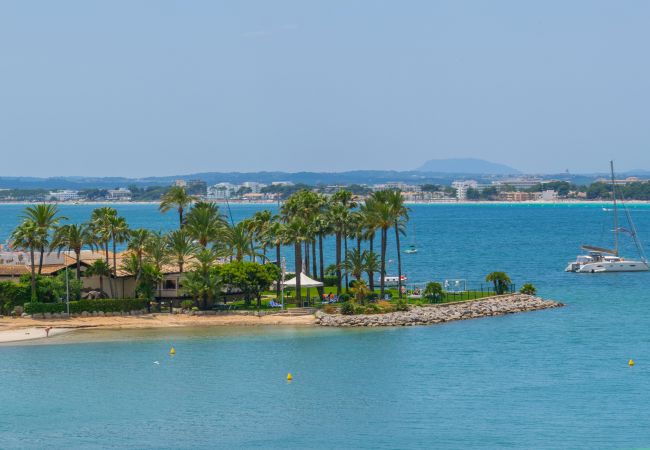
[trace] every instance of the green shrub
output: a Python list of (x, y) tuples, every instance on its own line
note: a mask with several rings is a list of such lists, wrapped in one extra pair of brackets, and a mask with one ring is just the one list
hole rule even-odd
[(379, 301), (376, 305), (380, 308), (381, 312), (385, 313), (394, 312), (395, 310), (395, 306), (390, 302), (382, 300), (383, 301)]
[[(70, 314), (80, 313), (85, 311), (90, 312), (96, 311), (109, 312), (125, 312), (145, 309), (147, 305), (147, 301), (142, 299), (89, 299), (89, 300), (70, 301)], [(29, 302), (25, 304), (25, 311), (27, 314), (48, 313), (59, 313), (66, 312), (67, 307), (65, 302), (51, 303)]]
[(350, 300), (350, 295), (345, 293), (342, 293), (339, 297), (339, 302), (346, 302)]
[(181, 303), (181, 308), (184, 309), (188, 310), (194, 307), (194, 301), (190, 300), (183, 300)]
[(382, 310), (378, 304), (374, 303), (370, 303), (363, 308), (365, 308), (364, 313), (367, 314), (377, 314), (382, 312)]
[(351, 315), (355, 314), (355, 307), (352, 303), (348, 302), (344, 302), (346, 303), (341, 304), (340, 309), (341, 314), (346, 315)]
[(536, 295), (536, 289), (534, 285), (530, 283), (526, 283), (521, 288), (519, 293), (531, 295)]
[(374, 302), (374, 301), (378, 300), (379, 296), (380, 295), (375, 292), (371, 292), (366, 296), (366, 300), (370, 302)]
[(398, 311), (407, 311), (409, 310), (409, 306), (406, 300), (400, 299), (395, 302), (395, 310)]
[(426, 285), (423, 293), (424, 297), (431, 302), (438, 302), (442, 300), (443, 296), (443, 288), (441, 284), (437, 282), (431, 282)]
[(324, 286), (329, 287), (335, 287), (337, 284), (337, 277), (335, 276), (325, 276), (324, 279)]

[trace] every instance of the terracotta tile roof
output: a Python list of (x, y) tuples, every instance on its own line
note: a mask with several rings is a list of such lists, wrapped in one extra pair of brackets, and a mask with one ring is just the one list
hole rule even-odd
[(30, 267), (22, 265), (0, 265), (0, 276), (18, 276), (31, 273)]

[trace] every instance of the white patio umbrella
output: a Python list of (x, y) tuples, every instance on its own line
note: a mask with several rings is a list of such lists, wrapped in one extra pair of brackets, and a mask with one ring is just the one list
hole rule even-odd
[[(323, 283), (312, 279), (303, 273), (301, 271), (300, 276), (300, 280), (301, 288), (323, 287)], [(297, 277), (295, 277), (290, 280), (284, 282), (284, 287), (289, 288), (296, 288), (296, 283)]]

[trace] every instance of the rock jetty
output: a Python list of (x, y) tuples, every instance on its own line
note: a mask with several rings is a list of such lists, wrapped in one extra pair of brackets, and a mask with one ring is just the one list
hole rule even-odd
[(495, 316), (560, 307), (565, 306), (561, 303), (523, 294), (512, 294), (462, 302), (411, 307), (409, 311), (404, 311), (381, 314), (361, 315), (326, 314), (321, 311), (316, 313), (316, 323), (321, 326), (342, 327), (363, 327), (428, 325), (453, 321)]

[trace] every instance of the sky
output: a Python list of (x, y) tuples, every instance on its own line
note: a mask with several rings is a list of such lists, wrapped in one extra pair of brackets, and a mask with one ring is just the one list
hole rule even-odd
[(410, 170), (433, 158), (472, 157), (507, 164), (528, 173), (605, 172), (612, 157), (620, 170), (650, 169), (650, 26), (650, 1), (442, 1), (318, 0), (164, 1), (18, 1), (0, 1), (0, 176), (148, 176), (233, 171), (339, 171), (365, 169)]

